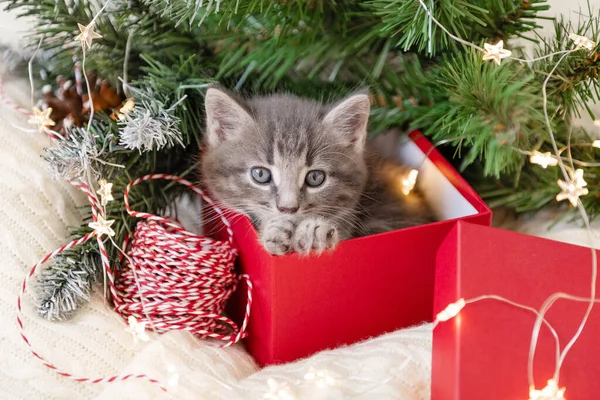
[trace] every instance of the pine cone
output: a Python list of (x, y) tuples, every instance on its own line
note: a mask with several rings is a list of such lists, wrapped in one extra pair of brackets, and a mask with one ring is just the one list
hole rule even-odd
[[(52, 108), (51, 119), (57, 124), (53, 129), (62, 134), (66, 134), (66, 129), (72, 125), (81, 126), (89, 119), (90, 109), (88, 103), (89, 96), (87, 94), (79, 95), (72, 80), (71, 82), (60, 75), (57, 79), (58, 90), (54, 90), (52, 85), (46, 85), (43, 89), (43, 100), (40, 105), (40, 108)], [(109, 114), (123, 103), (123, 97), (112, 88), (107, 80), (98, 79), (94, 78), (89, 80), (95, 83), (91, 89), (91, 95), (94, 108), (94, 112), (104, 111)]]

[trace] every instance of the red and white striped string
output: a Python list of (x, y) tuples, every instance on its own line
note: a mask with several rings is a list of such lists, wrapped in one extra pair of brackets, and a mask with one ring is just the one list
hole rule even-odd
[[(252, 285), (247, 275), (237, 276), (234, 263), (237, 252), (233, 245), (233, 235), (231, 227), (222, 210), (213, 203), (201, 190), (187, 180), (172, 175), (154, 174), (136, 179), (127, 186), (124, 195), (125, 208), (130, 215), (146, 220), (138, 223), (125, 256), (126, 260), (116, 284), (115, 309), (125, 318), (131, 315), (150, 326), (156, 331), (185, 330), (203, 338), (207, 337), (223, 341), (225, 347), (236, 343), (245, 336), (252, 300)], [(211, 205), (220, 217), (229, 235), (228, 241), (220, 241), (188, 232), (180, 224), (160, 216), (131, 210), (129, 203), (131, 187), (146, 181), (163, 179), (176, 181), (195, 192)], [(241, 329), (229, 318), (222, 316), (226, 302), (236, 288), (241, 279), (246, 283), (248, 300)]]
[(82, 68), (81, 63), (78, 58), (77, 55), (73, 55), (73, 59), (75, 74), (76, 90), (78, 95), (81, 96), (83, 93), (83, 79)]
[[(26, 334), (22, 316), (22, 299), (24, 295), (31, 277), (35, 274), (39, 267), (54, 257), (73, 247), (84, 243), (92, 237), (97, 237), (99, 244), (102, 243), (102, 238), (96, 235), (96, 231), (93, 231), (80, 238), (72, 241), (48, 254), (32, 267), (24, 279), (17, 300), (17, 322), (21, 336), (24, 341), (33, 355), (41, 361), (44, 366), (54, 371), (59, 375), (82, 383), (91, 383), (95, 384), (102, 383), (109, 383), (134, 379), (144, 380), (157, 385), (164, 391), (167, 391), (166, 387), (159, 381), (145, 374), (124, 374), (107, 377), (100, 377), (92, 378), (79, 376), (66, 371), (54, 365), (37, 351), (34, 348)], [(84, 182), (70, 182), (83, 190), (88, 197), (92, 211), (93, 220), (97, 220), (97, 212), (94, 206), (98, 201)], [(103, 265), (105, 269), (108, 263), (103, 260)], [(112, 273), (108, 273), (107, 276), (112, 276)]]
[[(166, 386), (159, 381), (145, 374), (125, 374), (93, 378), (77, 376), (54, 365), (35, 350), (25, 331), (22, 314), (22, 300), (30, 280), (40, 266), (62, 252), (96, 237), (100, 250), (102, 262), (116, 309), (124, 318), (132, 315), (149, 324), (158, 332), (173, 330), (187, 330), (199, 337), (207, 337), (224, 341), (223, 347), (236, 343), (245, 336), (252, 302), (252, 285), (247, 275), (237, 276), (233, 265), (237, 252), (234, 247), (231, 227), (223, 212), (198, 188), (188, 181), (172, 175), (154, 174), (139, 178), (128, 185), (123, 199), (129, 215), (145, 219), (139, 222), (129, 247), (131, 255), (122, 254), (126, 261), (124, 269), (115, 281), (102, 236), (94, 231), (51, 252), (34, 265), (24, 279), (17, 300), (17, 321), (21, 336), (31, 352), (43, 365), (64, 377), (83, 383), (109, 383), (134, 379), (144, 380), (157, 385), (166, 392)], [(212, 206), (220, 216), (229, 234), (228, 242), (218, 241), (187, 232), (182, 226), (165, 218), (132, 210), (129, 205), (129, 191), (134, 185), (153, 179), (166, 179), (178, 182), (193, 190)], [(242, 325), (239, 329), (236, 324), (228, 318), (221, 315), (226, 301), (242, 279), (246, 283), (248, 300)], [(69, 181), (86, 194), (90, 205), (94, 222), (98, 221), (98, 214), (105, 218), (105, 213), (93, 191), (82, 181)]]

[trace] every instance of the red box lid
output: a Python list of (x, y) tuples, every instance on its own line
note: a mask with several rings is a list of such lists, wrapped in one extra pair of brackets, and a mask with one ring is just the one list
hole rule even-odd
[[(435, 281), (434, 310), (436, 314), (460, 298), (469, 299), (488, 294), (495, 294), (538, 310), (549, 295), (562, 292), (586, 298), (590, 296), (592, 272), (592, 255), (590, 249), (507, 231), (461, 222), (456, 223), (438, 250)], [(536, 314), (495, 300), (483, 300), (466, 306), (457, 317), (436, 327), (433, 334), (432, 400), (487, 400), (528, 399), (527, 363), (532, 331)], [(592, 311), (590, 318), (580, 337), (567, 356), (561, 370), (559, 385), (566, 387), (565, 398), (578, 400), (597, 399), (600, 395), (600, 341), (600, 303)], [(561, 351), (577, 330), (589, 303), (558, 300), (547, 314), (546, 318), (559, 334)], [(555, 370), (555, 343), (548, 328), (542, 325), (534, 363), (535, 388), (542, 389)]]

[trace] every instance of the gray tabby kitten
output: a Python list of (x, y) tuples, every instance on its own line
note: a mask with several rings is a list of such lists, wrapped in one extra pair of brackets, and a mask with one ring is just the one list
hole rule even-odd
[(204, 151), (202, 156), (201, 175), (204, 184), (215, 200), (224, 207), (246, 215), (251, 219), (259, 233), (261, 242), (270, 253), (279, 255), (294, 251), (299, 253), (320, 252), (333, 248), (342, 240), (425, 223), (434, 220), (423, 200), (415, 193), (405, 196), (394, 191), (394, 180), (403, 174), (399, 168), (372, 153), (366, 146), (367, 125), (370, 108), (369, 97), (364, 94), (356, 94), (333, 106), (326, 106), (316, 102), (287, 95), (275, 95), (242, 101), (214, 87), (207, 90), (205, 102), (207, 121)]

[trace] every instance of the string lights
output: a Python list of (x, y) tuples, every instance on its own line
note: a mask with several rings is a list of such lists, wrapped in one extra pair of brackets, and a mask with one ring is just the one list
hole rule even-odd
[(586, 49), (590, 51), (592, 51), (596, 45), (597, 44), (593, 41), (584, 36), (579, 35), (574, 33), (570, 33), (572, 34), (569, 34), (569, 38), (573, 41), (576, 47), (576, 49)]
[(125, 330), (133, 336), (135, 344), (140, 340), (146, 342), (150, 339), (146, 331), (146, 322), (139, 322), (135, 316), (128, 316), (128, 326)]
[(570, 173), (573, 184), (577, 187), (582, 188), (586, 186), (587, 186), (587, 182), (584, 180), (583, 175), (584, 171), (581, 169), (576, 169), (575, 171), (571, 172)]
[(458, 315), (461, 310), (465, 307), (466, 303), (463, 297), (459, 299), (459, 300), (455, 302), (448, 305), (445, 309), (438, 313), (436, 317), (436, 321), (440, 321), (442, 322), (447, 321), (453, 318)]
[(90, 48), (93, 40), (96, 39), (102, 38), (101, 35), (94, 31), (95, 26), (95, 22), (93, 21), (86, 26), (82, 25), (83, 24), (78, 23), (78, 27), (80, 31), (79, 35), (75, 37), (75, 41), (80, 41), (82, 44), (82, 46), (87, 45), (88, 50)]
[(534, 387), (530, 388), (529, 400), (565, 400), (564, 396), (565, 388), (559, 388), (557, 382), (552, 379), (547, 381), (547, 386), (540, 390), (535, 389)]
[(482, 59), (485, 61), (490, 60), (494, 61), (498, 65), (500, 65), (502, 59), (509, 58), (512, 54), (512, 52), (503, 48), (504, 44), (503, 40), (501, 40), (494, 45), (486, 43), (484, 45), (484, 50)]
[(271, 400), (296, 400), (296, 397), (292, 391), (288, 383), (284, 382), (279, 382), (274, 379), (270, 378), (267, 381), (267, 383), (269, 388), (268, 392), (264, 394), (263, 398)]
[(317, 387), (321, 388), (325, 388), (331, 386), (335, 386), (336, 382), (335, 378), (332, 373), (326, 370), (318, 370), (313, 367), (310, 367), (308, 372), (305, 374), (304, 379), (309, 381), (313, 381)]
[(418, 175), (418, 170), (414, 169), (412, 169), (405, 175), (406, 176), (400, 177), (400, 188), (401, 192), (405, 195), (409, 195), (414, 188), (416, 184)]
[(532, 164), (536, 164), (540, 166), (545, 169), (549, 166), (554, 166), (558, 165), (558, 159), (552, 156), (550, 152), (544, 152), (544, 153), (534, 150), (530, 157), (530, 161)]
[(121, 107), (116, 115), (118, 119), (122, 122), (126, 121), (126, 115), (130, 114), (133, 110), (135, 106), (135, 101), (132, 99), (128, 99), (122, 107)]
[(113, 184), (108, 182), (104, 179), (99, 180), (100, 188), (97, 192), (100, 197), (102, 206), (106, 206), (110, 201), (114, 200), (114, 198), (112, 194), (112, 188)]
[(35, 107), (33, 109), (33, 114), (28, 121), (29, 124), (37, 125), (37, 128), (39, 132), (43, 133), (52, 126), (54, 126), (57, 124), (49, 117), (52, 113), (52, 108), (48, 108), (44, 110), (40, 110), (39, 108)]
[(578, 203), (579, 197), (588, 194), (588, 189), (571, 181), (564, 181), (559, 179), (557, 182), (561, 189), (560, 193), (556, 195), (556, 200), (560, 201), (568, 199), (571, 204), (575, 207)]
[(97, 221), (89, 223), (88, 226), (93, 229), (98, 237), (100, 237), (105, 234), (110, 237), (114, 236), (115, 234), (114, 230), (110, 227), (116, 222), (113, 220), (107, 220), (101, 215), (97, 215)]

